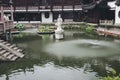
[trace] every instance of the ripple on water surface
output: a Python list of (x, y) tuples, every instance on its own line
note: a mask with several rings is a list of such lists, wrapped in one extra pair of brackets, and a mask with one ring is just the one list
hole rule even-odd
[(73, 57), (77, 58), (86, 57), (103, 57), (114, 55), (119, 53), (120, 52), (119, 45), (113, 42), (106, 41), (92, 40), (86, 40), (84, 39), (80, 40), (82, 39), (78, 40), (67, 41), (61, 42), (57, 42), (53, 44), (49, 44), (45, 49), (46, 52), (52, 54), (53, 54), (59, 57)]

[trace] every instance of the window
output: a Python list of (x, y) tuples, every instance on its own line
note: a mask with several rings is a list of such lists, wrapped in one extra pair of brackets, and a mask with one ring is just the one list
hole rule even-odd
[(49, 12), (45, 12), (45, 18), (49, 18)]

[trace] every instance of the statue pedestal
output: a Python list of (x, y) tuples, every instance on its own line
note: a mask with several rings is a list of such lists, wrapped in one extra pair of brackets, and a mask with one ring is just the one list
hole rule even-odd
[(60, 29), (62, 30), (55, 30), (55, 38), (59, 40), (64, 38), (64, 30)]

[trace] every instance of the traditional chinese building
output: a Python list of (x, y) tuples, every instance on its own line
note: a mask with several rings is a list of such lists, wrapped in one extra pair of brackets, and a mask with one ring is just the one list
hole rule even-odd
[[(64, 22), (79, 22), (84, 21), (94, 23), (99, 23), (99, 20), (115, 20), (113, 21), (118, 22), (120, 21), (116, 20), (115, 14), (117, 10), (115, 10), (119, 7), (114, 8), (107, 4), (114, 4), (114, 6), (116, 6), (120, 4), (115, 5), (116, 1), (114, 0), (13, 0), (14, 14), (14, 21), (19, 22), (25, 22), (27, 23), (32, 22), (41, 23), (39, 22), (46, 23), (51, 23), (57, 20), (58, 14), (61, 14), (62, 17)], [(8, 6), (4, 6), (5, 15), (6, 13), (9, 17), (10, 10)], [(7, 4), (10, 1), (8, 0), (2, 0)]]

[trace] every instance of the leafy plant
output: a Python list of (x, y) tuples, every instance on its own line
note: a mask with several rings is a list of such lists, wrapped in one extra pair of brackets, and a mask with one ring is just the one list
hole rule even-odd
[(112, 77), (108, 76), (106, 77), (105, 77), (101, 80), (120, 80), (120, 76), (114, 76)]
[(113, 76), (109, 76), (105, 77), (102, 79), (100, 80), (120, 80), (120, 75), (116, 76), (114, 75), (116, 75), (116, 71), (112, 68), (110, 72)]
[(53, 30), (51, 29), (47, 26), (43, 26), (37, 30), (40, 32), (51, 32)]
[(90, 26), (89, 26), (84, 30), (88, 33), (93, 33), (95, 29), (94, 27)]
[(15, 24), (14, 28), (19, 30), (20, 31), (24, 30), (25, 28), (26, 27), (22, 24), (20, 23), (16, 23), (18, 24)]

